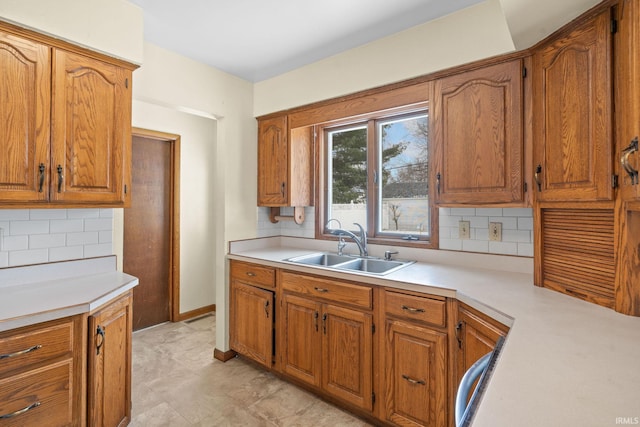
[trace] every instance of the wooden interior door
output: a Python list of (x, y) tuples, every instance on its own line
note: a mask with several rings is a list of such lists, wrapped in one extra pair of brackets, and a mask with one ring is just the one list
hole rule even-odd
[(137, 330), (171, 320), (172, 252), (172, 149), (171, 145), (173, 141), (135, 135), (132, 141), (132, 200), (130, 208), (124, 209), (124, 240), (123, 261), (124, 271), (139, 278), (139, 285), (134, 288), (133, 305), (133, 329)]

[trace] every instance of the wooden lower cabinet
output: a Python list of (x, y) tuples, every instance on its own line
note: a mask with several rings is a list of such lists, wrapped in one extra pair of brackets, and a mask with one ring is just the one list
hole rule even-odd
[(385, 374), (384, 406), (385, 420), (401, 426), (447, 426), (447, 337), (445, 333), (400, 320), (391, 319), (386, 321), (385, 330)]
[(458, 347), (456, 358), (457, 367), (456, 372), (456, 384), (458, 384), (467, 370), (480, 358), (493, 350), (500, 336), (506, 336), (509, 328), (474, 309), (460, 302), (458, 308), (458, 322), (456, 326), (456, 336)]
[(372, 315), (361, 311), (320, 302), (309, 298), (284, 293), (282, 301), (283, 309), (283, 320), (281, 360), (282, 371), (287, 374), (310, 385), (320, 387), (324, 392), (364, 410), (371, 411), (373, 407), (372, 390), (373, 341), (372, 324)]
[(103, 307), (89, 317), (88, 379), (88, 425), (95, 427), (111, 427), (128, 425), (131, 419), (131, 370), (132, 316), (132, 294), (130, 290), (125, 295)]
[(84, 374), (85, 358), (84, 343), (85, 317), (79, 315), (52, 321), (0, 333), (0, 427), (17, 426), (82, 426), (85, 422)]

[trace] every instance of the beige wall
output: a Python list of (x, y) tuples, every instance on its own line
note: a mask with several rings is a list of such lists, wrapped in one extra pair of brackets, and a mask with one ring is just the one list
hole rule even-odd
[(0, 0), (0, 19), (33, 29), (94, 50), (138, 64), (143, 61), (143, 15), (139, 7), (125, 0)]
[(489, 0), (466, 9), (396, 34), (255, 84), (254, 95), (254, 112), (256, 116), (342, 95), (426, 74), (446, 68), (514, 50), (514, 48), (499, 0)]
[(256, 236), (257, 213), (255, 208), (257, 171), (256, 158), (256, 123), (252, 116), (252, 84), (146, 42), (143, 66), (134, 72), (133, 93), (134, 100), (133, 125), (181, 135), (182, 152), (181, 179), (181, 312), (189, 311), (212, 303), (216, 303), (218, 323), (218, 348), (225, 348), (227, 340), (226, 311), (228, 297), (225, 284), (225, 257), (228, 241)]

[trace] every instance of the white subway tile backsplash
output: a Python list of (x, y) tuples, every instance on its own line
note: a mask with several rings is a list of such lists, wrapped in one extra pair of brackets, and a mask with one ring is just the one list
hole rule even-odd
[(0, 268), (49, 262), (71, 260), (113, 254), (113, 209), (92, 209), (62, 209), (0, 210)]
[(533, 230), (533, 218), (531, 217), (520, 217), (518, 218), (517, 219), (517, 228), (521, 230)]
[(49, 262), (53, 262), (71, 260), (84, 258), (84, 246), (67, 246), (63, 247), (51, 248), (49, 251)]
[(67, 214), (65, 209), (33, 209), (29, 211), (29, 220), (41, 220), (62, 219), (67, 219)]
[(10, 235), (21, 235), (40, 234), (44, 234), (49, 233), (50, 227), (49, 221), (43, 220), (23, 221), (10, 221)]
[[(444, 250), (465, 251), (513, 255), (528, 257), (533, 256), (533, 212), (531, 208), (439, 208), (439, 247)], [(315, 211), (313, 207), (305, 208), (305, 221), (303, 225), (298, 225), (291, 221), (283, 221), (273, 225), (269, 220), (269, 208), (257, 207), (257, 236), (261, 237), (278, 236), (278, 235), (311, 238), (315, 237)], [(502, 224), (503, 236), (503, 241), (499, 242), (489, 241), (488, 222), (498, 222)], [(470, 239), (459, 239), (459, 223), (462, 219), (470, 221)], [(281, 213), (290, 216), (293, 212), (292, 208), (283, 208)]]
[(484, 253), (489, 252), (489, 241), (474, 240), (468, 239), (470, 240), (462, 240), (462, 250), (469, 252), (480, 252)]
[(112, 218), (101, 218), (97, 219), (84, 219), (84, 231), (104, 231), (112, 229), (113, 222)]
[(518, 256), (529, 257), (533, 257), (534, 247), (533, 243), (518, 243)]
[(35, 249), (33, 250), (15, 251), (9, 252), (9, 266), (16, 266), (45, 263), (48, 262), (48, 249)]
[(4, 234), (2, 245), (2, 251), (13, 251), (24, 250), (29, 249), (29, 236), (25, 235), (17, 236), (8, 236)]
[(67, 245), (70, 246), (82, 245), (97, 244), (99, 243), (99, 232), (93, 231), (95, 232), (68, 233), (67, 234)]
[(84, 247), (84, 256), (87, 258), (94, 257), (112, 255), (112, 246), (110, 242), (106, 244), (86, 245)]
[(29, 248), (32, 249), (46, 248), (61, 247), (65, 246), (66, 242), (66, 234), (45, 234), (43, 235), (33, 235), (29, 236)]
[(66, 219), (62, 220), (54, 220), (50, 221), (50, 233), (59, 233), (80, 232), (84, 231), (84, 221), (80, 219)]
[(9, 209), (10, 210), (0, 210), (0, 221), (23, 220), (29, 220), (29, 210)]
[(517, 243), (508, 242), (504, 242), (490, 241), (489, 244), (489, 253), (508, 255), (518, 255), (518, 248)]
[(89, 218), (99, 218), (101, 209), (67, 209), (67, 218), (78, 218), (82, 219)]
[(490, 217), (494, 216), (501, 217), (503, 216), (503, 209), (501, 208), (476, 208), (476, 212), (475, 215), (478, 216), (485, 216)]

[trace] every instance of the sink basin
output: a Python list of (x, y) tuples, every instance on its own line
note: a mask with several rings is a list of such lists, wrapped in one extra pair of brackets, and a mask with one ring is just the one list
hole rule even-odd
[(409, 264), (410, 263), (405, 262), (389, 260), (363, 258), (359, 258), (339, 265), (338, 268), (377, 274), (385, 274)]
[(340, 255), (328, 253), (315, 253), (313, 254), (306, 255), (290, 258), (285, 261), (288, 261), (303, 264), (321, 266), (331, 266), (349, 261), (355, 260), (350, 256)]
[(382, 260), (384, 259), (356, 257), (347, 255), (340, 255), (322, 252), (323, 253), (316, 253), (285, 259), (284, 261), (300, 264), (327, 268), (339, 270), (381, 275), (390, 273), (413, 263), (415, 261)]

